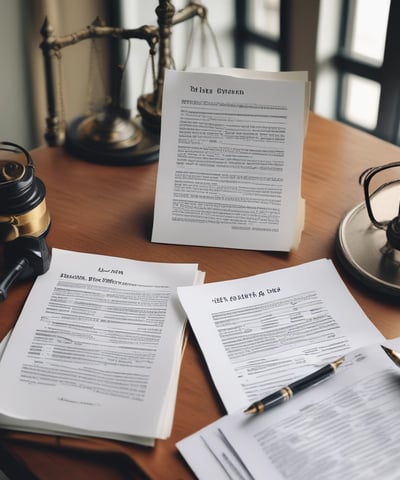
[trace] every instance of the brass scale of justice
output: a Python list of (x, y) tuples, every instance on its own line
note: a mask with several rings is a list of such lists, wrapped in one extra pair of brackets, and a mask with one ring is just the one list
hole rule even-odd
[[(63, 36), (55, 36), (53, 27), (46, 18), (41, 30), (43, 40), (40, 46), (44, 57), (47, 104), (47, 112), (45, 139), (49, 146), (63, 146), (77, 156), (95, 162), (116, 165), (133, 165), (151, 162), (158, 160), (163, 84), (166, 69), (174, 68), (171, 43), (172, 30), (174, 26), (192, 19), (192, 31), (187, 45), (191, 46), (194, 36), (193, 20), (200, 19), (202, 28), (207, 27), (220, 65), (222, 64), (216, 40), (207, 18), (208, 12), (204, 6), (194, 1), (190, 1), (187, 6), (177, 11), (169, 0), (160, 0), (155, 10), (158, 26), (146, 25), (133, 29), (114, 28), (106, 25), (97, 17), (92, 24), (78, 32)], [(128, 54), (125, 64), (111, 66), (111, 92), (100, 111), (76, 118), (67, 126), (63, 116), (61, 69), (62, 50), (89, 38), (93, 42), (101, 38), (112, 40), (129, 40)], [(131, 118), (131, 111), (122, 106), (121, 91), (127, 61), (129, 56), (131, 39), (145, 40), (148, 45), (153, 79), (153, 92), (139, 96), (137, 103), (138, 116)], [(158, 68), (156, 73), (155, 62), (156, 54), (158, 58)]]

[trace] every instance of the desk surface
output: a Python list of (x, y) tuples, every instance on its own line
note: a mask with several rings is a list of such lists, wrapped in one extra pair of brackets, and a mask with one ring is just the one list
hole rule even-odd
[[(141, 166), (116, 167), (93, 164), (73, 158), (59, 148), (41, 148), (32, 152), (37, 174), (47, 186), (47, 202), (53, 220), (48, 239), (49, 245), (59, 248), (117, 256), (149, 261), (198, 263), (200, 269), (206, 271), (206, 282), (226, 280), (255, 274), (302, 263), (324, 257), (333, 259), (352, 293), (373, 323), (389, 338), (400, 335), (399, 303), (386, 300), (372, 293), (346, 275), (336, 261), (335, 250), (336, 231), (341, 218), (357, 204), (363, 201), (362, 189), (358, 184), (358, 176), (365, 168), (399, 160), (399, 148), (346, 126), (311, 114), (304, 152), (302, 193), (306, 201), (306, 221), (300, 247), (289, 254), (199, 247), (155, 244), (150, 242), (157, 163)], [(6, 433), (0, 434), (0, 470), (3, 461), (13, 469), (20, 469), (15, 478), (61, 479), (66, 478), (107, 480), (131, 478), (176, 479), (192, 479), (193, 475), (178, 454), (175, 447), (176, 442), (221, 416), (223, 409), (212, 386), (200, 350), (191, 335), (183, 360), (172, 436), (167, 441), (158, 441), (155, 448), (151, 449), (109, 442), (110, 453), (106, 455), (107, 445), (99, 444), (96, 452), (77, 451), (66, 441), (52, 439), (49, 444), (26, 442)], [(32, 284), (26, 282), (12, 289), (6, 302), (0, 303), (0, 339), (14, 323)], [(201, 406), (195, 401), (201, 397)]]

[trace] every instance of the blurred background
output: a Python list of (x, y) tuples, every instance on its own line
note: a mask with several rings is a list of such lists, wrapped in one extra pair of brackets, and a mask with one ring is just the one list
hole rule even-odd
[[(311, 110), (321, 115), (347, 123), (393, 143), (399, 144), (400, 92), (400, 64), (397, 54), (400, 43), (400, 2), (391, 0), (243, 0), (205, 0), (201, 2), (208, 10), (208, 21), (212, 30), (206, 29), (202, 32), (199, 25), (189, 22), (174, 27), (171, 42), (176, 69), (199, 66), (202, 59), (209, 66), (219, 65), (212, 38), (215, 34), (224, 66), (245, 67), (262, 71), (308, 70), (312, 84), (312, 99)], [(84, 29), (99, 16), (110, 26), (128, 28), (158, 24), (155, 12), (158, 2), (152, 0), (0, 0), (0, 63), (0, 139), (18, 143), (29, 149), (43, 145), (46, 125), (47, 107), (43, 57), (40, 45), (42, 38), (40, 31), (46, 16), (54, 30), (54, 35), (62, 36)], [(67, 122), (85, 112), (91, 100), (88, 85), (95, 78), (108, 74), (91, 53), (90, 42), (85, 41), (62, 50), (62, 60), (59, 64), (63, 111)], [(127, 46), (122, 48), (126, 70), (123, 87), (124, 105), (135, 113), (137, 96), (152, 90), (147, 43), (133, 38), (130, 43), (129, 56)], [(194, 38), (192, 55), (187, 57), (188, 36), (192, 33)], [(174, 5), (178, 11), (187, 3), (183, 0), (175, 0)], [(196, 44), (205, 44), (205, 52), (202, 57)]]

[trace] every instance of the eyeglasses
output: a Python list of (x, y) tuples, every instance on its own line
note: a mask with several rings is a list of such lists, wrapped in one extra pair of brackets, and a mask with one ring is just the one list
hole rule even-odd
[(400, 216), (400, 195), (396, 190), (390, 198), (395, 200), (392, 205), (385, 205), (384, 211), (374, 212), (373, 204), (373, 200), (378, 194), (388, 190), (400, 183), (400, 162), (393, 162), (381, 166), (369, 168), (362, 173), (359, 178), (359, 183), (363, 186), (365, 199), (366, 208), (370, 219), (373, 225), (378, 228), (386, 230), (389, 224)]

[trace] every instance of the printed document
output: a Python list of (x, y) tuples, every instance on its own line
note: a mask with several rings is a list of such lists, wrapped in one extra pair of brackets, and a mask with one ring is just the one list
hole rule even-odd
[(351, 350), (367, 344), (379, 342), (384, 338), (368, 318), (353, 298), (330, 260), (322, 259), (297, 266), (239, 279), (178, 288), (178, 295), (204, 356), (217, 390), (228, 414), (310, 373), (323, 364), (336, 359)]
[(6, 428), (53, 433), (96, 436), (152, 445), (155, 438), (168, 438), (172, 426), (186, 317), (176, 296), (177, 286), (194, 284), (198, 278), (197, 265), (143, 262), (113, 257), (53, 249), (51, 267), (47, 273), (37, 278), (18, 320), (11, 334), (0, 362), (0, 426)]
[[(398, 411), (400, 392), (400, 370), (384, 352), (379, 343), (360, 348), (347, 354), (343, 365), (326, 381), (296, 395), (289, 401), (257, 415), (247, 415), (241, 410), (226, 416), (179, 442), (177, 447), (199, 479), (260, 480), (297, 480), (301, 479), (350, 480), (366, 479), (397, 480), (399, 472), (398, 467), (400, 459), (397, 447), (400, 437), (400, 418)], [(400, 352), (400, 339), (382, 342), (386, 346)]]
[(298, 246), (304, 222), (304, 202), (301, 197), (301, 181), (303, 146), (308, 111), (309, 85), (305, 71), (294, 75), (274, 74), (236, 69), (182, 72), (170, 70), (166, 71), (163, 97), (161, 134), (152, 241), (156, 242), (247, 249), (288, 251)]

